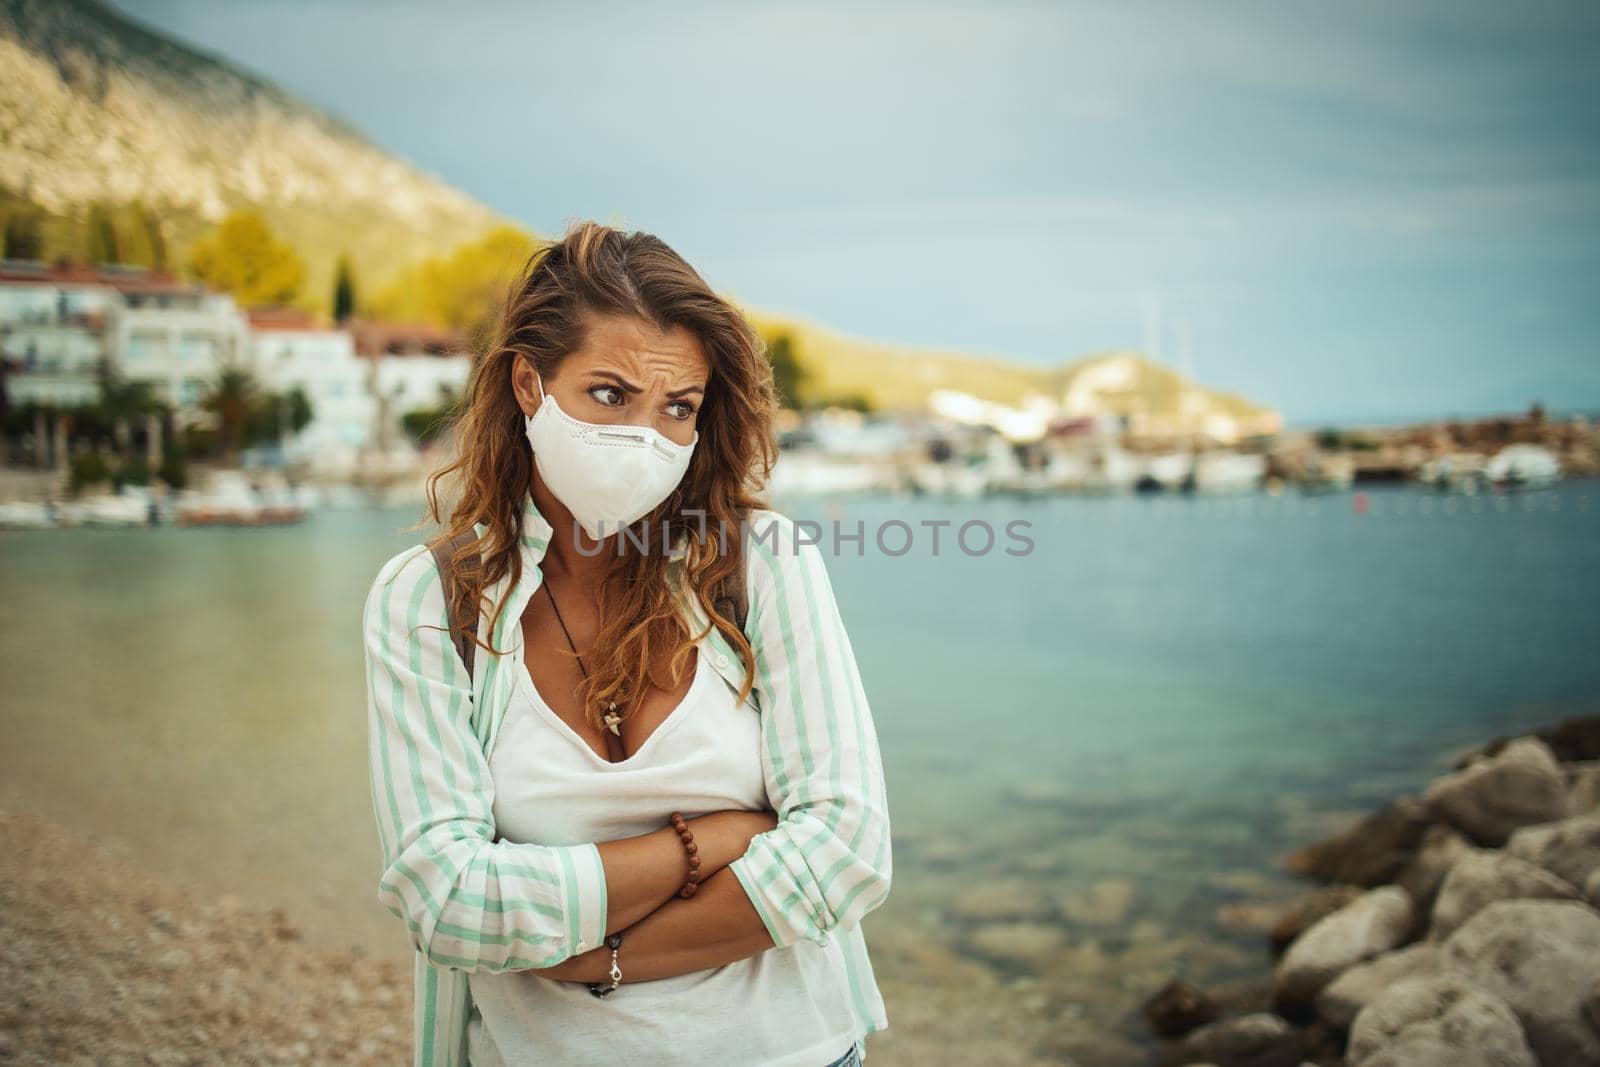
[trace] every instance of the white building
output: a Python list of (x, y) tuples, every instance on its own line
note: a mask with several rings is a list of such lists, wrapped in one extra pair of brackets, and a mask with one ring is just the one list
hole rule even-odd
[(248, 321), (230, 296), (199, 287), (168, 284), (123, 288), (125, 306), (115, 318), (109, 353), (114, 367), (126, 380), (150, 382), (156, 396), (175, 408), (182, 423), (199, 419), (199, 405), (224, 368), (249, 369), (250, 345)]
[(100, 397), (103, 370), (123, 380), (150, 382), (156, 397), (175, 407), (182, 423), (200, 418), (199, 404), (222, 368), (248, 359), (248, 324), (231, 297), (142, 268), (103, 265), (52, 265), (23, 261), (0, 262), (0, 350), (6, 362), (8, 397), (13, 404), (36, 402), (69, 406), (95, 403)]
[(464, 355), (442, 355), (413, 354), (377, 356), (374, 361), (374, 387), (377, 394), (385, 400), (389, 410), (402, 417), (406, 412), (439, 407), (448, 394), (459, 396), (463, 393), (471, 367), (470, 358)]
[(122, 306), (121, 294), (94, 270), (58, 270), (36, 262), (11, 260), (0, 262), (0, 358), (5, 361), (7, 398), (14, 405), (33, 403), (67, 407), (91, 404), (100, 398), (102, 368), (107, 355), (108, 322)]
[(313, 420), (285, 444), (287, 459), (307, 461), (320, 470), (346, 470), (354, 468), (359, 453), (373, 442), (379, 406), (372, 390), (372, 364), (356, 355), (353, 335), (343, 328), (319, 326), (305, 313), (282, 309), (252, 311), (249, 316), (253, 347), (253, 370), (259, 386), (269, 392), (286, 393), (300, 386), (310, 403)]
[(358, 355), (373, 364), (372, 389), (378, 405), (377, 446), (381, 449), (391, 447), (403, 439), (401, 428), (403, 418), (408, 412), (439, 409), (451, 393), (458, 397), (464, 393), (473, 363), (464, 338), (458, 331), (418, 324), (394, 323), (357, 319), (349, 321)]

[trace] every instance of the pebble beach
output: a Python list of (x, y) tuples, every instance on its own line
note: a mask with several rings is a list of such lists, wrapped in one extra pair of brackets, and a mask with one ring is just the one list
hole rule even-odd
[(101, 1067), (105, 1065), (401, 1064), (410, 1062), (411, 971), (402, 962), (369, 958), (356, 949), (327, 949), (312, 945), (281, 909), (259, 909), (229, 897), (207, 899), (147, 873), (115, 847), (94, 842), (38, 815), (0, 812), (0, 946), (0, 1062), (31, 1067)]

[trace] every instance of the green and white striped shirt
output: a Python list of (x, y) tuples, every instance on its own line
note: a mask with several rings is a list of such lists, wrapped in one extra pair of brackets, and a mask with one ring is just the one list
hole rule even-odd
[[(496, 840), (489, 756), (513, 693), (514, 670), (522, 653), (519, 619), (542, 580), (541, 560), (554, 532), (528, 495), (523, 499), (522, 572), (491, 635), (487, 611), (479, 616), (479, 637), (505, 655), (479, 647), (472, 683), (446, 629), (446, 609), (439, 572), (425, 544), (405, 549), (383, 564), (364, 605), (364, 625), (371, 788), (383, 859), (377, 899), (406, 924), (415, 954), (415, 1064), (419, 1067), (464, 1067), (470, 999), (466, 974), (549, 967), (601, 944), (608, 932), (606, 883), (597, 845), (551, 846)], [(745, 630), (756, 656), (755, 702), (761, 715), (762, 761), (769, 800), (780, 821), (730, 865), (779, 949), (805, 938), (826, 945), (836, 930), (842, 939), (852, 1002), (863, 1034), (887, 1028), (887, 1018), (864, 943), (860, 920), (887, 898), (893, 873), (889, 814), (879, 746), (867, 698), (819, 548), (800, 537), (796, 523), (775, 511), (751, 514), (745, 554), (749, 612)], [(743, 662), (714, 627), (701, 644), (701, 655), (734, 685), (743, 685)], [(693, 598), (679, 598), (695, 633), (708, 619)], [(485, 591), (497, 605), (512, 584), (509, 574)], [(672, 563), (668, 578), (677, 589), (680, 563)]]

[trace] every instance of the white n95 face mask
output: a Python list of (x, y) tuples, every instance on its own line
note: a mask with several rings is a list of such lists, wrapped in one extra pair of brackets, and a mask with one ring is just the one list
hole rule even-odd
[(678, 445), (651, 427), (589, 423), (575, 419), (560, 409), (553, 396), (543, 392), (542, 379), (538, 380), (542, 403), (535, 414), (524, 419), (538, 474), (591, 538), (598, 540), (651, 512), (676, 489), (685, 473), (698, 440), (698, 431), (688, 445)]

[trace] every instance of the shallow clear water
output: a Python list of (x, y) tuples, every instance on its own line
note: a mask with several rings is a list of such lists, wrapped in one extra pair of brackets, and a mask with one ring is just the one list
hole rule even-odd
[[(1366, 515), (1344, 494), (1307, 498), (1073, 498), (960, 502), (855, 498), (779, 502), (789, 514), (822, 521), (829, 568), (864, 676), (883, 748), (896, 836), (896, 890), (869, 926), (959, 940), (970, 927), (943, 912), (954, 895), (989, 878), (1016, 878), (1064, 900), (1121, 878), (1131, 899), (1107, 924), (1072, 925), (1075, 945), (1091, 937), (1106, 957), (1097, 988), (1126, 1006), (1154, 986), (1148, 959), (1123, 953), (1135, 923), (1190, 942), (1171, 967), (1208, 979), (1264, 965), (1255, 943), (1214, 923), (1216, 905), (1241, 896), (1227, 878), (1252, 871), (1266, 896), (1288, 884), (1271, 873), (1281, 852), (1316, 838), (1327, 814), (1369, 808), (1442, 772), (1451, 749), (1600, 707), (1600, 484), (1574, 481), (1553, 490), (1482, 498), (1444, 498), (1402, 487), (1370, 491)], [(297, 528), (0, 531), (0, 793), (7, 807), (45, 812), (142, 856), (159, 873), (286, 906), (315, 935), (395, 954), (405, 950), (403, 930), (376, 902), (378, 855), (366, 776), (360, 610), (378, 565), (422, 534), (401, 532), (413, 510), (319, 512)], [(1001, 533), (995, 551), (969, 557), (953, 544), (955, 526), (981, 518)], [(897, 558), (880, 551), (873, 534), (890, 519), (910, 524), (912, 548)], [(866, 546), (832, 553), (830, 522), (866, 524)], [(1033, 551), (1008, 557), (1004, 525), (1026, 520)], [(925, 521), (949, 520), (936, 557)], [(1061, 985), (1059, 997), (1093, 997)]]

